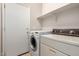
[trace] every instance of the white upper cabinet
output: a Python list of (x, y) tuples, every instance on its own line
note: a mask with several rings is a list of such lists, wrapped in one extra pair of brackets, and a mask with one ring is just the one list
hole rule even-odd
[(68, 10), (72, 8), (76, 8), (74, 7), (79, 8), (79, 4), (75, 3), (68, 3), (66, 4), (46, 4), (48, 5), (44, 4), (42, 10), (43, 8), (42, 12), (43, 14), (37, 18), (39, 19), (43, 19), (47, 17), (52, 15), (56, 15), (60, 12), (62, 12), (66, 10)]
[(68, 5), (70, 3), (44, 3), (42, 9), (42, 13), (43, 15), (50, 12), (62, 7)]

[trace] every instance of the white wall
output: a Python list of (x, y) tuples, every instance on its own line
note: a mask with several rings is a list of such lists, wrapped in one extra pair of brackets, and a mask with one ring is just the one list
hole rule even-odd
[(42, 29), (46, 29), (47, 31), (47, 29), (56, 28), (79, 28), (79, 7), (75, 7), (77, 8), (73, 8), (66, 10), (63, 11), (53, 15), (44, 19), (43, 20), (42, 25)]
[(42, 3), (27, 3), (23, 4), (20, 5), (24, 5), (26, 7), (30, 7), (30, 29), (32, 30), (36, 30), (40, 29), (40, 24), (38, 20), (37, 21), (37, 17), (41, 15), (42, 13)]
[(52, 11), (57, 9), (58, 8), (62, 7), (70, 3), (44, 3), (42, 9), (43, 7), (42, 12), (42, 14), (45, 14)]
[(56, 25), (56, 16), (54, 15), (47, 17), (42, 20), (42, 24), (40, 25), (42, 25), (42, 29), (45, 30), (52, 30), (52, 27), (53, 29)]
[(77, 8), (73, 8), (69, 10), (64, 11), (59, 13), (57, 19), (57, 27), (62, 28), (79, 28), (79, 7)]
[(37, 17), (41, 15), (42, 11), (42, 5), (40, 4), (33, 4), (31, 8), (31, 23), (30, 21), (31, 25), (30, 28), (31, 26), (31, 30), (36, 30), (40, 29), (40, 24), (38, 20), (37, 21)]

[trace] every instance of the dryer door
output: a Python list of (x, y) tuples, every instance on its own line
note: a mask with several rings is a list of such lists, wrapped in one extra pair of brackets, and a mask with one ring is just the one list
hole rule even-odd
[(34, 36), (33, 34), (31, 37), (30, 44), (31, 42), (31, 49), (34, 51), (38, 50), (37, 49), (37, 42), (35, 37)]

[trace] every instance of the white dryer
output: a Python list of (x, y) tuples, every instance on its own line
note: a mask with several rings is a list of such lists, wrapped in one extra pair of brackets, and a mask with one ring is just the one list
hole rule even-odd
[(40, 47), (39, 49), (40, 43), (40, 35), (44, 35), (45, 33), (45, 35), (52, 32), (48, 31), (31, 31), (30, 36), (30, 41), (29, 39), (30, 46), (30, 50), (32, 54), (32, 56), (39, 56), (40, 54)]

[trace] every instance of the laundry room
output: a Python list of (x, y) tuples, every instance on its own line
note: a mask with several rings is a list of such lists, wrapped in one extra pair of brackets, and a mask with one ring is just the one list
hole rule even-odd
[(0, 56), (79, 56), (79, 3), (0, 3)]

